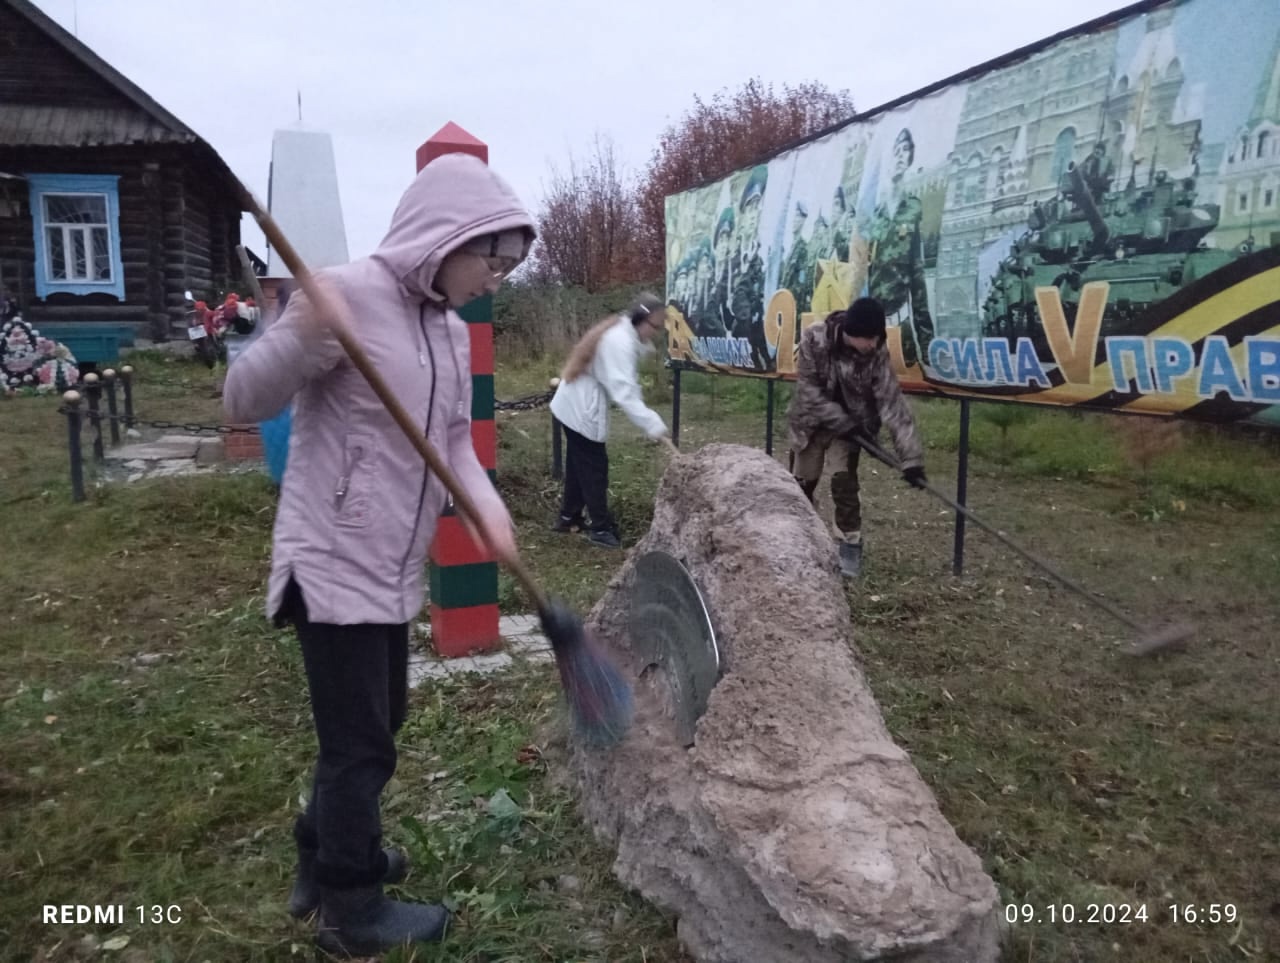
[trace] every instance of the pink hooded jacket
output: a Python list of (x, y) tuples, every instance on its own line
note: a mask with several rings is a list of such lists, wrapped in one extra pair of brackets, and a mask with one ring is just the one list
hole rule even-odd
[[(301, 293), (291, 298), (283, 315), (229, 367), (223, 401), (232, 422), (269, 420), (294, 401), (288, 460), (276, 521), (267, 606), (269, 618), (278, 613), (290, 576), (299, 582), (311, 621), (330, 624), (403, 623), (415, 617), (423, 605), (423, 564), (448, 495), (335, 340), (311, 315), (309, 302)], [(471, 381), (468, 327), (431, 287), (444, 256), (475, 236), (521, 228), (533, 235), (534, 223), (512, 190), (480, 160), (464, 155), (447, 155), (428, 164), (399, 201), (388, 233), (372, 256), (317, 273), (340, 291), (350, 308), (352, 330), (395, 394), (485, 513), (507, 511), (475, 453), (470, 435)]]

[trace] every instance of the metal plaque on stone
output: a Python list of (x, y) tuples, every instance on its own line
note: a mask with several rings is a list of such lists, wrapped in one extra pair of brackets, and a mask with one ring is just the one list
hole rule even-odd
[(637, 561), (631, 593), (630, 630), (633, 649), (646, 666), (659, 668), (669, 687), (678, 735), (685, 746), (692, 746), (697, 721), (705, 711), (710, 693), (720, 676), (720, 656), (710, 618), (702, 596), (690, 573), (678, 559), (664, 552), (649, 552)]

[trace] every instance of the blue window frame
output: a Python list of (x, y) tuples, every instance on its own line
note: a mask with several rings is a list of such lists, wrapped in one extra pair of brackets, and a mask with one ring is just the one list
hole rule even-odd
[(56, 293), (83, 294), (103, 293), (124, 299), (124, 280), (120, 248), (118, 175), (73, 175), (25, 174), (29, 187), (36, 256), (35, 275), (37, 296), (43, 298)]

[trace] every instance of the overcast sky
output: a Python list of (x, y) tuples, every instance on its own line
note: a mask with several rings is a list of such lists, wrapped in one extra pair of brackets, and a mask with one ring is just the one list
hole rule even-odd
[[(354, 258), (370, 253), (383, 235), (397, 200), (414, 175), (414, 149), (450, 119), (490, 145), (490, 161), (535, 212), (552, 164), (585, 152), (597, 131), (611, 135), (628, 170), (642, 170), (660, 133), (700, 96), (739, 86), (753, 76), (778, 84), (815, 80), (851, 92), (858, 110), (867, 110), (984, 61), (1122, 7), (1114, 0), (1028, 3), (1024, 0), (897, 0), (840, 4), (810, 0), (648, 0), (608, 4), (593, 0), (511, 0), (484, 3), (458, 0), (35, 0), (38, 6), (209, 142), (249, 187), (265, 200), (273, 130), (297, 122), (297, 91), (301, 89), (304, 126), (329, 132), (333, 139), (350, 254)], [(262, 235), (247, 217), (242, 231), (247, 244), (265, 257)]]

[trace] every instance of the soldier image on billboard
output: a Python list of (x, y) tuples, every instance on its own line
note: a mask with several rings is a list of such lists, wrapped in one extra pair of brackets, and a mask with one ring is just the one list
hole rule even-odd
[(812, 261), (831, 259), (834, 249), (834, 240), (830, 225), (824, 214), (820, 212), (816, 219), (810, 242), (810, 253)]
[(716, 296), (715, 261), (710, 241), (704, 239), (698, 244), (693, 255), (696, 259), (696, 267), (693, 273), (695, 280), (695, 293), (689, 306), (694, 313), (691, 326), (700, 337), (724, 337)]
[(733, 337), (747, 338), (750, 343), (753, 368), (762, 371), (772, 371), (774, 366), (764, 334), (764, 263), (760, 252), (759, 231), (760, 210), (768, 176), (768, 166), (760, 165), (752, 170), (739, 204), (738, 243), (730, 308), (733, 318)]
[(1081, 166), (1081, 171), (1088, 187), (1094, 198), (1101, 198), (1110, 188), (1115, 175), (1114, 164), (1106, 155), (1106, 145), (1100, 141), (1094, 147), (1090, 155)]
[(692, 313), (696, 314), (699, 306), (698, 269), (698, 249), (696, 242), (691, 248), (687, 257), (686, 278), (686, 284), (684, 298), (686, 304)]
[(709, 301), (713, 279), (712, 262), (713, 258), (709, 239), (703, 238), (697, 241), (691, 252), (693, 269), (692, 274), (694, 285), (694, 294), (693, 299), (696, 311), (700, 309)]
[(668, 306), (674, 309), (692, 326), (692, 320), (690, 316), (690, 306), (688, 302), (688, 291), (689, 261), (687, 256), (678, 263), (673, 274), (673, 281), (671, 293), (668, 302)]
[(712, 291), (712, 306), (716, 327), (715, 337), (728, 337), (732, 327), (732, 316), (730, 308), (734, 272), (733, 257), (733, 246), (736, 220), (732, 206), (722, 210), (715, 229), (713, 254), (714, 280)]
[(850, 241), (853, 231), (854, 210), (847, 204), (846, 196), (843, 186), (837, 186), (833, 196), (833, 240), (832, 244), (835, 258), (846, 263), (849, 259), (850, 247)]
[(807, 311), (811, 301), (813, 285), (813, 263), (809, 254), (807, 242), (801, 235), (808, 215), (807, 209), (802, 202), (797, 202), (792, 224), (792, 245), (782, 273), (781, 286), (791, 292), (795, 299), (797, 313)]
[(882, 303), (892, 323), (896, 322), (901, 330), (904, 360), (909, 365), (925, 362), (933, 333), (924, 274), (924, 253), (920, 225), (924, 213), (920, 199), (906, 190), (905, 178), (914, 160), (915, 147), (912, 135), (905, 127), (898, 134), (893, 146), (894, 169), (890, 199), (877, 207), (872, 217), (866, 240), (870, 248), (868, 286), (870, 293)]

